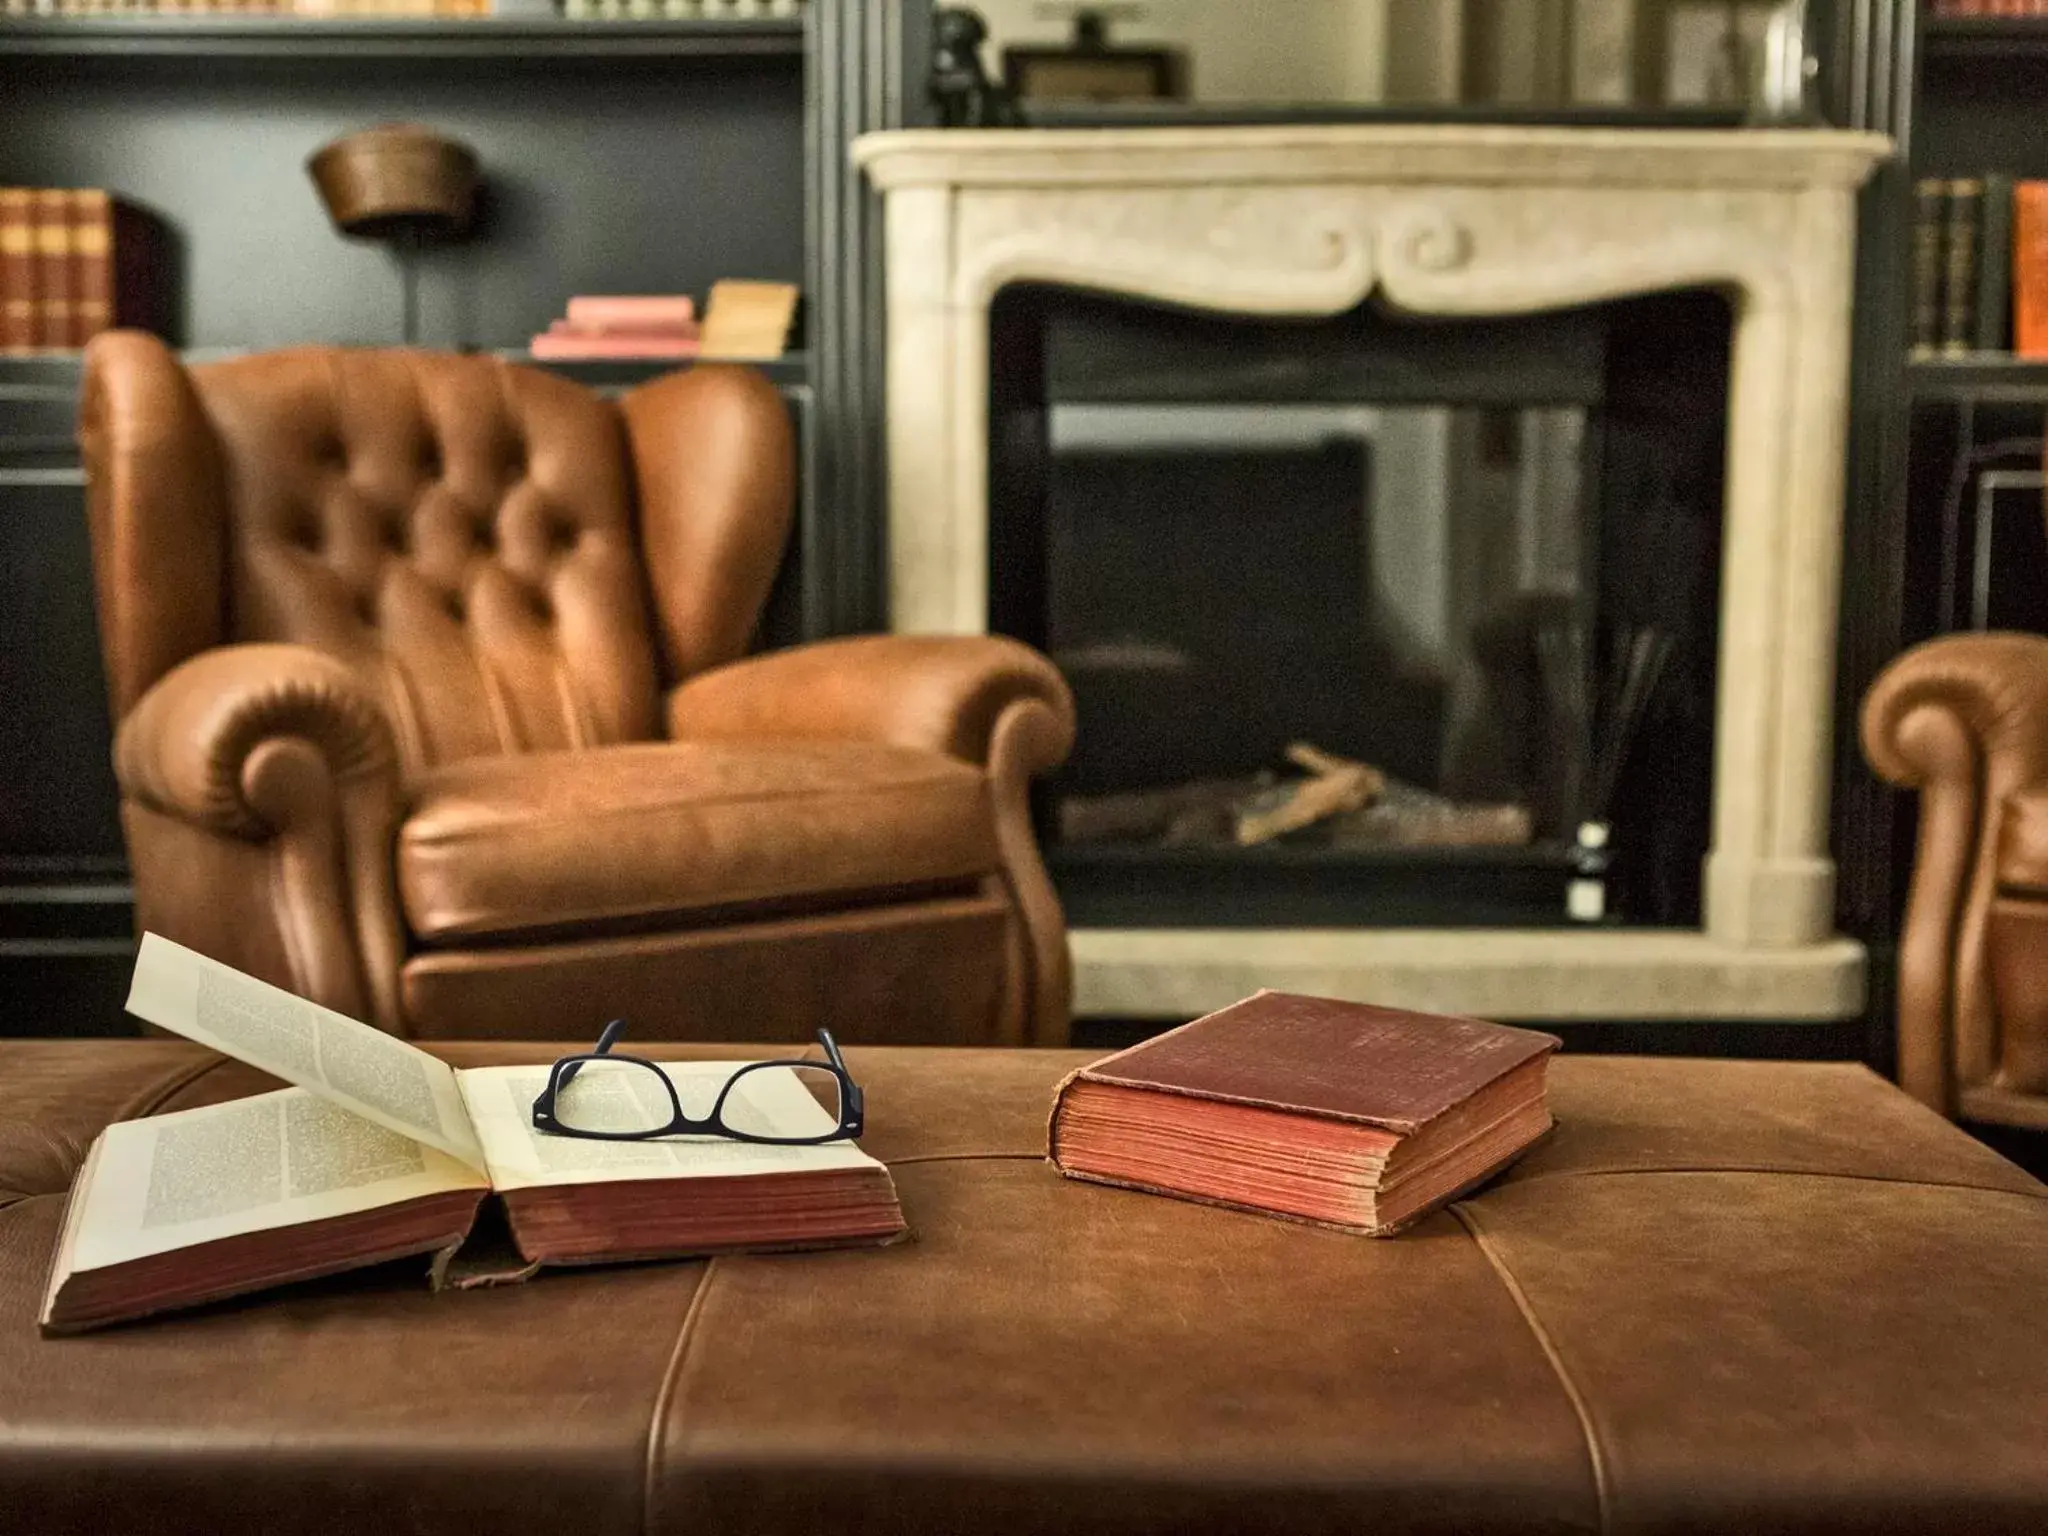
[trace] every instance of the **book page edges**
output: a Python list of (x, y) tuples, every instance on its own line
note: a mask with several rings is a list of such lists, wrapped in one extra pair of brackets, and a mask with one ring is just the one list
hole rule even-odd
[(1294, 1223), (1357, 1236), (1386, 1237), (1397, 1235), (1425, 1218), (1452, 1205), (1493, 1179), (1517, 1160), (1556, 1131), (1555, 1119), (1541, 1134), (1516, 1147), (1454, 1189), (1392, 1223), (1383, 1225), (1349, 1224), (1162, 1186), (1072, 1169), (1055, 1163), (1061, 1175), (1068, 1179)]
[(99, 1160), (105, 1134), (103, 1129), (94, 1139), (71, 1184), (59, 1240), (54, 1250), (38, 1322), (47, 1331), (61, 1286), (72, 1272), (71, 1266), (83, 1213), (84, 1197)]

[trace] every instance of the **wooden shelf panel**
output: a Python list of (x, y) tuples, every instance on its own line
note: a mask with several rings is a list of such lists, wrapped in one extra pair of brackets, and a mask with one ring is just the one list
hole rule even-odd
[(544, 18), (393, 18), (333, 20), (253, 15), (13, 18), (0, 20), (0, 56), (331, 58), (492, 59), (587, 57), (632, 58), (800, 57), (805, 47), (802, 17), (715, 21), (691, 20), (552, 20)]
[[(81, 353), (0, 354), (0, 409), (13, 415), (54, 404), (62, 407), (67, 420), (80, 383)], [(622, 389), (691, 365), (691, 360), (665, 359), (534, 360), (522, 349), (504, 349), (491, 353), (507, 361), (545, 369), (602, 392)], [(788, 397), (806, 395), (810, 386), (810, 360), (808, 352), (792, 351), (779, 358), (743, 363), (759, 370)], [(240, 348), (199, 348), (182, 353), (185, 362), (198, 364), (246, 355)]]
[(1911, 360), (1906, 367), (1908, 385), (1915, 400), (1969, 400), (2048, 401), (2048, 360), (2016, 357), (2000, 353), (1978, 353), (1965, 356)]

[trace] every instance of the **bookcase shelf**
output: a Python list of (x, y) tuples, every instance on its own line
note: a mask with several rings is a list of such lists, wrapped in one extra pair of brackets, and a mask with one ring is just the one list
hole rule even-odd
[[(82, 370), (82, 353), (50, 352), (0, 356), (0, 401), (46, 400), (61, 406), (67, 417), (74, 406)], [(629, 387), (667, 373), (696, 365), (692, 359), (642, 359), (536, 360), (524, 349), (494, 349), (490, 354), (509, 362), (542, 369), (598, 389)], [(810, 354), (797, 349), (774, 359), (741, 362), (741, 366), (757, 369), (788, 396), (809, 388), (811, 373)], [(240, 348), (195, 348), (180, 354), (188, 364), (202, 364), (246, 355)]]
[(1911, 359), (1905, 374), (1914, 400), (1995, 400), (2025, 402), (2038, 400), (2048, 404), (2048, 360), (2015, 357), (2004, 353), (1975, 353), (1957, 357)]
[(2048, 61), (2048, 17), (1976, 16), (1928, 16), (1921, 22), (1921, 42), (1929, 60), (1956, 59), (2009, 61), (2020, 57)]
[(802, 17), (735, 20), (579, 20), (535, 18), (320, 20), (278, 16), (179, 16), (11, 18), (0, 22), (0, 56), (320, 59), (324, 58), (433, 59), (661, 58), (802, 57), (805, 46)]

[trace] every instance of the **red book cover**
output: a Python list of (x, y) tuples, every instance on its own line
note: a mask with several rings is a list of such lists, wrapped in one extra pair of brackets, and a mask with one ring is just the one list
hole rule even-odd
[(71, 348), (72, 303), (70, 213), (70, 195), (62, 190), (38, 189), (32, 195), (34, 210), (34, 243), (37, 280), (37, 344), (40, 348), (61, 350)]
[(1555, 1037), (1483, 1021), (1265, 991), (1081, 1070), (1059, 1086), (1047, 1153), (1066, 1176), (1378, 1235), (1398, 1231), (1499, 1170), (1550, 1128), (1543, 1078)]
[(2031, 180), (2015, 183), (2013, 214), (2013, 345), (2017, 356), (2048, 359), (2048, 181)]
[(36, 311), (33, 207), (31, 193), (24, 188), (0, 188), (0, 351), (28, 351), (38, 346), (38, 327)]
[(566, 317), (569, 324), (580, 329), (605, 330), (643, 330), (695, 325), (696, 313), (693, 299), (686, 295), (605, 296), (574, 296), (567, 303)]
[(70, 346), (81, 348), (96, 335), (114, 324), (112, 251), (113, 247), (113, 212), (111, 195), (100, 189), (87, 189), (70, 194), (73, 208), (72, 241), (72, 317)]

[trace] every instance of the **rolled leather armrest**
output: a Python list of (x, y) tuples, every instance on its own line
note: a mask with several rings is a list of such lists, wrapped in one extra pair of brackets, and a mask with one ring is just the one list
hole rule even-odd
[(1919, 825), (1910, 892), (1899, 941), (1897, 1019), (1899, 1082), (1908, 1092), (1942, 1113), (1955, 1113), (1958, 1091), (1991, 1082), (2001, 1060), (2001, 1034), (1987, 956), (1987, 925), (1996, 884), (1997, 822), (2009, 795), (2041, 781), (2048, 758), (2048, 637), (1993, 633), (1941, 637), (1908, 651), (1890, 664), (1865, 697), (1861, 720), (1863, 748), (1874, 769), (1889, 781), (1920, 791)]
[(1041, 727), (1031, 732), (1033, 772), (1056, 766), (1072, 747), (1074, 704), (1065, 680), (1047, 658), (1020, 642), (993, 636), (910, 636), (876, 635), (819, 642), (745, 659), (701, 674), (671, 692), (668, 703), (669, 730), (674, 739), (753, 737), (855, 738), (938, 751), (987, 767), (999, 719), (1020, 701), (1040, 704)]
[(380, 704), (343, 664), (307, 647), (279, 644), (247, 644), (208, 650), (176, 667), (150, 688), (119, 727), (115, 745), (115, 773), (125, 796), (145, 806), (214, 831), (254, 839), (277, 831), (271, 797), (259, 782), (266, 744), (288, 739), (309, 743), (338, 784), (381, 778), (396, 783), (397, 764), (390, 729)]
[(1980, 771), (1970, 752), (1957, 750), (1967, 742), (1991, 771), (1982, 775), (1988, 792), (2002, 795), (2048, 775), (2048, 637), (1998, 632), (1939, 637), (1903, 653), (1884, 670), (1865, 698), (1861, 718), (1863, 747), (1875, 771), (1894, 784), (1917, 788), (1961, 777), (1970, 780), (1973, 792)]

